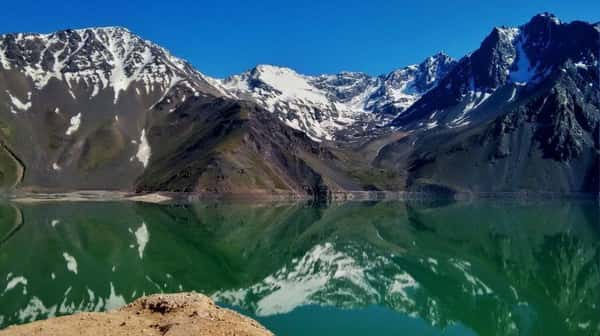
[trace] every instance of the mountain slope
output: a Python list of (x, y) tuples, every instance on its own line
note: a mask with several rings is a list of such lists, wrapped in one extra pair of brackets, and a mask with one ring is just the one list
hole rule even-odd
[(562, 23), (552, 15), (537, 15), (528, 23), (518, 28), (496, 28), (484, 41), (479, 49), (459, 61), (456, 66), (440, 84), (391, 123), (397, 127), (416, 130), (413, 135), (383, 149), (378, 158), (378, 165), (407, 171), (409, 188), (440, 187), (458, 191), (505, 192), (524, 190), (559, 192), (599, 192), (598, 178), (600, 115), (600, 96), (598, 70), (600, 39), (597, 27), (583, 22)]
[(311, 140), (301, 132), (287, 127), (271, 114), (252, 102), (236, 101), (224, 98), (200, 99), (194, 97), (173, 112), (156, 119), (148, 134), (148, 141), (153, 150), (153, 156), (147, 168), (137, 181), (137, 191), (154, 191), (161, 190), (224, 194), (291, 194), (298, 197), (309, 195), (315, 196), (329, 190), (361, 190), (360, 182), (347, 176), (338, 165), (337, 159), (330, 151)]
[(434, 87), (437, 83), (453, 66), (455, 62), (447, 55), (440, 53), (426, 59), (420, 64), (407, 67), (376, 77), (361, 73), (344, 72), (334, 75), (308, 76), (299, 74), (292, 69), (267, 65), (261, 65), (242, 74), (227, 78), (222, 81), (223, 86), (239, 98), (252, 100), (275, 114), (289, 126), (302, 131), (316, 141), (340, 139), (346, 135), (361, 132), (367, 133), (377, 125), (384, 123), (410, 106), (422, 95)]
[[(4, 146), (17, 157), (16, 161), (6, 154), (0, 165), (5, 186), (10, 187), (20, 182), (22, 187), (71, 189), (84, 188), (130, 188), (134, 179), (143, 171), (150, 153), (146, 148), (145, 128), (150, 118), (150, 111), (172, 109), (190, 96), (221, 96), (226, 94), (219, 86), (184, 62), (170, 55), (166, 50), (140, 38), (123, 28), (100, 28), (63, 31), (51, 34), (8, 34), (0, 37), (0, 138)], [(20, 176), (19, 170), (25, 170), (24, 176)]]
[[(509, 105), (521, 97), (530, 95), (532, 90), (546, 81), (556, 77), (559, 72), (564, 72), (569, 63), (575, 64), (580, 70), (593, 72), (598, 66), (598, 31), (596, 26), (583, 22), (562, 23), (552, 14), (539, 14), (526, 24), (518, 28), (496, 27), (484, 40), (479, 49), (461, 59), (440, 84), (393, 121), (393, 125), (406, 128), (414, 128), (432, 119), (450, 127), (460, 127), (490, 117), (484, 112), (486, 105), (495, 105), (495, 111), (502, 111), (497, 106)], [(598, 83), (594, 74), (587, 77), (589, 83)]]

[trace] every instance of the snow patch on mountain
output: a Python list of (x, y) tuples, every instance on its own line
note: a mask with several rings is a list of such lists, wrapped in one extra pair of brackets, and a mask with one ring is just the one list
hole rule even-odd
[(468, 125), (471, 123), (471, 112), (477, 109), (489, 99), (493, 94), (493, 92), (470, 91), (466, 98), (466, 103), (460, 114), (447, 125), (452, 128), (455, 127), (460, 127)]
[(31, 100), (31, 92), (29, 92), (27, 96), (27, 100), (23, 101), (18, 98), (14, 96), (7, 90), (6, 93), (8, 95), (11, 105), (11, 111), (13, 114), (17, 114), (17, 110), (24, 111), (26, 111), (31, 108), (32, 104), (30, 100)]
[(164, 90), (163, 91), (163, 95), (148, 109), (152, 109), (156, 107), (157, 105), (165, 100), (171, 90), (184, 79), (184, 78), (177, 76), (173, 76), (175, 77), (170, 78), (168, 84)]
[(69, 136), (76, 132), (79, 128), (81, 124), (81, 113), (78, 113), (78, 114), (70, 118), (70, 125), (68, 129), (67, 129), (65, 133), (68, 137)]
[(6, 52), (5, 48), (0, 47), (0, 66), (4, 69), (6, 70), (10, 70), (11, 66), (9, 61), (6, 56)]
[(137, 152), (135, 156), (138, 160), (144, 167), (145, 168), (148, 164), (150, 159), (151, 153), (151, 149), (148, 142), (145, 129), (143, 129), (140, 136), (139, 144)]
[(286, 99), (299, 100), (319, 104), (327, 105), (331, 103), (324, 93), (320, 91), (308, 83), (308, 78), (303, 76), (288, 68), (284, 68), (267, 65), (262, 65), (257, 68), (260, 73), (259, 78), (266, 84), (279, 91), (280, 93), (278, 98), (285, 100)]
[(115, 30), (108, 30), (109, 34), (105, 37), (106, 41), (107, 50), (110, 54), (109, 63), (112, 67), (112, 71), (110, 81), (114, 89), (114, 104), (118, 102), (119, 95), (121, 91), (126, 91), (132, 81), (138, 78), (140, 73), (143, 69), (152, 59), (152, 54), (148, 47), (144, 48), (139, 54), (139, 64), (135, 70), (131, 77), (127, 76), (125, 69), (126, 63), (125, 56), (129, 55), (132, 51), (131, 49), (136, 45), (132, 43), (130, 34), (122, 34), (119, 38), (115, 38)]
[(508, 102), (510, 102), (514, 101), (517, 95), (517, 91), (518, 91), (516, 87), (513, 87), (511, 95), (508, 100)]
[(514, 68), (509, 75), (510, 80), (514, 83), (518, 85), (522, 86), (526, 85), (533, 79), (537, 72), (537, 67), (532, 64), (523, 47), (524, 42), (521, 38), (516, 42), (517, 57), (516, 63)]
[(574, 64), (576, 68), (577, 68), (581, 69), (586, 70), (588, 69), (588, 65), (584, 63), (581, 61), (578, 62)]

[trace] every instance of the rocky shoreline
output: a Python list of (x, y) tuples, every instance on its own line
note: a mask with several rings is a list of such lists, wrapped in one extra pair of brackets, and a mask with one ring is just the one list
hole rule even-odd
[(158, 294), (140, 298), (118, 310), (101, 313), (83, 313), (44, 320), (16, 326), (12, 326), (0, 331), (0, 336), (23, 336), (27, 335), (62, 336), (90, 336), (102, 335), (123, 336), (128, 335), (167, 336), (209, 336), (223, 336), (228, 335), (251, 336), (268, 336), (273, 334), (257, 322), (228, 309), (217, 306), (210, 298), (198, 293), (180, 293), (176, 294)]

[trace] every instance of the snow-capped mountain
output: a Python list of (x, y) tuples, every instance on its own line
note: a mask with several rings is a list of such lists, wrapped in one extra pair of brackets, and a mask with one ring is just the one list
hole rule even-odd
[(315, 140), (334, 140), (338, 131), (347, 131), (354, 125), (360, 122), (372, 126), (385, 123), (409, 107), (425, 93), (432, 89), (443, 76), (456, 64), (449, 56), (439, 53), (419, 64), (406, 67), (381, 76), (374, 77), (363, 73), (345, 72), (333, 75), (307, 76), (288, 68), (269, 65), (260, 65), (244, 73), (227, 78), (222, 81), (223, 86), (240, 99), (251, 99), (275, 114), (288, 125), (304, 132)]
[[(54, 190), (107, 189), (146, 191), (188, 191), (212, 193), (261, 192), (321, 197), (333, 191), (398, 190), (459, 190), (492, 191), (536, 190), (597, 192), (600, 119), (599, 68), (600, 25), (577, 21), (565, 23), (548, 14), (540, 14), (521, 27), (496, 27), (474, 52), (456, 61), (441, 52), (421, 62), (378, 77), (354, 72), (315, 76), (302, 75), (289, 68), (265, 65), (225, 79), (210, 78), (162, 48), (120, 27), (68, 30), (47, 34), (0, 34), (0, 187), (11, 190), (17, 187)], [(536, 167), (544, 167), (546, 173), (540, 174)]]
[(394, 125), (412, 128), (425, 126), (433, 120), (439, 125), (454, 127), (465, 126), (490, 117), (484, 111), (488, 105), (493, 105), (496, 112), (502, 112), (497, 106), (514, 103), (523, 94), (524, 96), (547, 79), (555, 78), (572, 66), (580, 72), (597, 72), (598, 64), (598, 32), (593, 25), (578, 21), (564, 23), (551, 14), (541, 14), (532, 18), (527, 24), (517, 27), (495, 27), (477, 50), (461, 59), (453, 70), (442, 80), (437, 88), (429, 92), (420, 100), (394, 121)]
[(413, 188), (431, 184), (452, 188), (459, 185), (466, 189), (504, 192), (522, 189), (535, 189), (553, 192), (598, 192), (598, 165), (600, 158), (600, 91), (599, 87), (600, 33), (595, 25), (580, 21), (564, 23), (548, 13), (534, 16), (528, 23), (516, 28), (501, 27), (493, 29), (477, 50), (461, 59), (458, 63), (440, 83), (393, 121), (391, 125), (413, 131), (413, 135), (380, 151), (379, 161), (384, 166), (410, 170)]
[[(204, 93), (253, 100), (276, 115), (289, 126), (302, 131), (314, 140), (333, 140), (338, 132), (355, 133), (354, 129), (363, 131), (386, 123), (406, 109), (437, 84), (456, 62), (442, 52), (430, 57), (420, 64), (410, 66), (376, 77), (361, 73), (344, 72), (334, 75), (304, 76), (288, 68), (266, 65), (260, 65), (250, 71), (221, 80), (214, 79), (202, 74), (186, 62), (173, 56), (166, 50), (120, 27), (102, 27), (85, 29), (67, 30), (49, 34), (8, 34), (0, 36), (0, 67), (7, 72), (22, 74), (32, 85), (2, 90), (7, 97), (7, 107), (13, 113), (30, 109), (35, 91), (41, 91), (54, 82), (64, 84), (73, 100), (83, 99), (92, 100), (106, 91), (112, 98), (113, 104), (118, 104), (120, 97), (130, 89), (137, 95), (150, 97), (147, 108), (158, 106), (171, 111), (185, 99), (185, 94), (178, 93), (176, 99), (168, 98), (181, 87), (193, 94)], [(77, 122), (81, 115), (70, 116)], [(74, 129), (67, 132), (72, 135)]]
[(206, 92), (213, 94), (223, 94), (211, 80), (196, 70), (186, 62), (173, 56), (167, 51), (151, 42), (142, 39), (124, 28), (118, 27), (104, 27), (87, 29), (67, 30), (49, 34), (8, 34), (0, 36), (0, 66), (5, 70), (20, 72), (33, 82), (35, 89), (42, 90), (53, 80), (62, 81), (68, 85), (72, 96), (83, 95), (90, 99), (95, 98), (102, 90), (112, 89), (115, 105), (118, 101), (120, 96), (130, 88), (135, 81), (141, 83), (143, 93), (149, 94), (154, 91), (164, 92), (178, 84), (189, 86), (193, 91)]
[(378, 78), (380, 84), (375, 92), (369, 96), (365, 106), (368, 110), (378, 113), (387, 114), (391, 117), (396, 116), (404, 111), (411, 106), (424, 94), (436, 86), (441, 79), (454, 67), (456, 61), (442, 52), (428, 58), (421, 63), (416, 65), (412, 65), (402, 69), (396, 70), (386, 75), (383, 75)]
[(292, 69), (267, 65), (261, 65), (240, 75), (229, 77), (223, 81), (223, 85), (241, 99), (252, 99), (276, 115), (289, 126), (302, 131), (313, 138), (332, 140), (335, 130), (346, 128), (356, 120), (356, 114), (363, 112), (359, 110), (354, 110), (347, 106), (329, 98), (326, 91), (316, 88), (312, 83), (313, 78), (299, 74)]
[[(118, 174), (112, 181), (121, 187), (127, 187), (148, 166), (154, 150), (149, 143), (149, 122), (153, 114), (173, 111), (190, 97), (198, 98), (202, 96), (221, 97), (228, 95), (217, 82), (199, 72), (186, 62), (171, 55), (168, 51), (120, 27), (105, 27), (62, 31), (48, 34), (21, 33), (0, 35), (0, 117), (4, 126), (1, 136), (3, 151), (19, 153), (8, 156), (8, 163), (4, 167), (9, 186), (18, 183), (41, 185), (71, 185), (106, 184), (106, 174)], [(83, 172), (91, 169), (97, 172), (91, 175)], [(28, 167), (25, 175), (23, 165)]]

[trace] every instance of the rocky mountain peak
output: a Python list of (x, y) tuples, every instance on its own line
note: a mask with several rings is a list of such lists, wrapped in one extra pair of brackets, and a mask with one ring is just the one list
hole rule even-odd
[(270, 111), (279, 115), (280, 119), (290, 126), (303, 131), (315, 140), (335, 138), (338, 132), (346, 132), (358, 123), (362, 132), (379, 124), (405, 110), (426, 92), (436, 86), (439, 80), (444, 77), (457, 62), (442, 51), (419, 63), (405, 67), (380, 76), (372, 76), (365, 73), (344, 71), (337, 74), (314, 76), (303, 75), (290, 68), (271, 65), (259, 65), (239, 75), (231, 76), (221, 81), (224, 87), (239, 98), (254, 100)]
[(90, 99), (109, 87), (114, 90), (114, 103), (118, 101), (120, 94), (128, 89), (133, 82), (142, 81), (147, 93), (152, 91), (155, 86), (161, 86), (163, 91), (184, 79), (196, 91), (209, 91), (217, 95), (219, 90), (210, 87), (207, 78), (186, 62), (173, 56), (167, 50), (141, 38), (124, 27), (102, 27), (98, 28), (70, 29), (48, 34), (26, 33), (0, 35), (0, 64), (2, 68), (21, 72), (32, 81), (36, 89), (41, 90), (52, 80), (63, 81), (70, 87), (82, 82), (86, 84), (88, 94)]
[(550, 25), (561, 25), (562, 23), (560, 19), (555, 15), (552, 13), (547, 12), (543, 12), (536, 15), (532, 17), (532, 19), (525, 25), (543, 25), (541, 26)]
[(519, 27), (495, 27), (483, 41), (480, 48), (467, 57), (473, 72), (472, 76), (474, 89), (482, 91), (493, 90), (504, 85), (509, 81), (521, 85), (540, 82), (549, 73), (547, 67), (541, 65), (541, 54), (555, 42), (552, 38), (562, 24), (560, 20), (550, 13), (543, 13), (535, 16), (527, 23)]
[(419, 90), (424, 93), (433, 87), (452, 67), (456, 62), (453, 58), (443, 52), (439, 52), (431, 57), (429, 57), (418, 66), (419, 70), (416, 77), (416, 85)]
[(419, 98), (438, 84), (454, 66), (456, 62), (454, 59), (442, 52), (427, 58), (419, 64), (415, 64), (393, 71), (388, 74), (380, 76), (381, 85), (378, 88), (369, 98), (367, 104), (367, 108), (377, 113), (388, 115), (393, 117), (402, 113), (416, 102)]
[[(444, 119), (448, 126), (453, 127), (470, 125), (479, 118), (486, 119), (485, 114), (474, 112), (486, 108), (486, 102), (496, 101), (494, 110), (499, 113), (499, 105), (515, 102), (521, 90), (533, 90), (550, 79), (555, 78), (570, 64), (575, 64), (581, 71), (597, 66), (599, 38), (598, 31), (589, 23), (578, 21), (563, 23), (551, 14), (535, 15), (528, 23), (518, 27), (495, 27), (482, 42), (479, 48), (472, 53), (462, 58), (449, 74), (441, 80), (437, 88), (428, 92), (423, 98), (416, 102), (404, 113), (399, 116), (393, 124), (411, 127), (424, 127), (444, 124), (438, 120), (434, 121), (430, 120), (435, 114), (435, 119)], [(502, 97), (500, 103), (493, 97), (497, 95)]]

